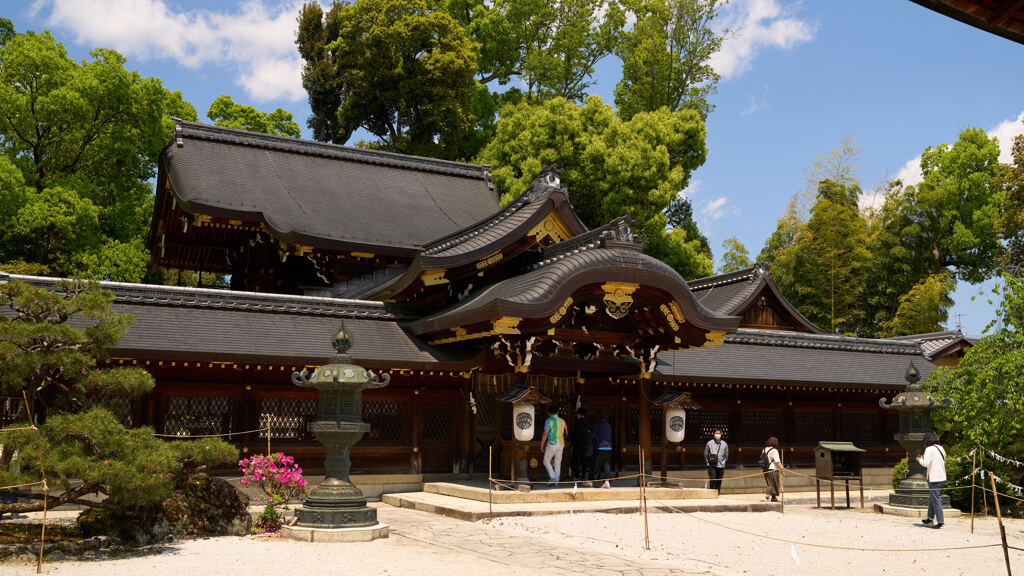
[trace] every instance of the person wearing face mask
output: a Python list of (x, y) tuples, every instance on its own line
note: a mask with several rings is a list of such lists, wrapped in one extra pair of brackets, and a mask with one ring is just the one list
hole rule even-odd
[(709, 440), (705, 447), (704, 456), (708, 465), (709, 489), (718, 491), (721, 487), (721, 484), (725, 469), (725, 464), (728, 458), (728, 444), (722, 439), (723, 435), (721, 429), (715, 429), (713, 440)]

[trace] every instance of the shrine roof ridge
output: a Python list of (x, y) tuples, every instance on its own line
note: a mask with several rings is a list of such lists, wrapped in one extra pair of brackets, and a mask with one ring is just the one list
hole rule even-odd
[(759, 261), (750, 267), (726, 273), (699, 278), (688, 281), (688, 284), (693, 291), (705, 290), (718, 286), (733, 284), (740, 282), (747, 281), (753, 282), (762, 274), (768, 271), (768, 265)]
[(172, 117), (176, 124), (174, 140), (169, 146), (177, 146), (188, 145), (178, 140), (184, 138), (193, 138), (251, 147), (263, 148), (298, 154), (319, 156), (435, 173), (475, 178), (484, 177), (490, 180), (489, 165), (485, 165), (422, 157), (344, 145), (260, 133), (184, 120)]
[[(411, 318), (392, 306), (381, 302), (323, 297), (234, 291), (225, 289), (198, 288), (100, 281), (99, 286), (114, 293), (114, 302), (128, 304), (142, 304), (264, 312), (386, 320), (403, 320)], [(17, 275), (0, 272), (0, 284), (12, 280), (18, 280), (37, 287), (54, 288), (63, 278)]]
[(862, 338), (828, 334), (819, 334), (740, 328), (734, 333), (726, 334), (724, 343), (746, 344), (845, 351), (895, 354), (915, 356), (923, 356), (923, 350), (918, 342), (908, 342), (885, 339)]

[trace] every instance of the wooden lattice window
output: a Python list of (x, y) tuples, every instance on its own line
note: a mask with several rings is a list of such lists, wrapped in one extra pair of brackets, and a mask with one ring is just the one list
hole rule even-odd
[(364, 438), (364, 442), (371, 443), (407, 443), (409, 438), (406, 422), (406, 402), (399, 399), (364, 399), (362, 407), (362, 420), (370, 424), (371, 428)]
[(497, 425), (497, 412), (498, 406), (497, 395), (497, 389), (492, 386), (475, 386), (473, 392), (473, 398), (475, 403), (476, 411), (475, 417), (478, 428), (495, 428)]
[(724, 439), (729, 440), (729, 411), (725, 409), (694, 409), (687, 411), (686, 428), (686, 439), (687, 443), (702, 444), (713, 438), (713, 434), (716, 429), (722, 430)]
[(167, 402), (164, 419), (164, 434), (183, 437), (188, 436), (226, 434), (233, 431), (233, 399), (226, 397), (200, 397), (172, 396), (167, 398)]
[(119, 419), (123, 426), (130, 428), (134, 426), (134, 416), (133, 414), (134, 402), (132, 398), (127, 396), (91, 394), (87, 397), (91, 406), (102, 406), (109, 410)]
[(768, 438), (772, 436), (779, 437), (782, 431), (782, 412), (775, 410), (744, 410), (742, 414), (742, 439), (747, 443), (762, 443)]
[(799, 444), (813, 444), (820, 441), (829, 441), (833, 439), (832, 430), (832, 413), (829, 411), (798, 411), (794, 413), (794, 432), (795, 442)]
[(896, 443), (894, 436), (899, 430), (899, 414), (890, 411), (885, 414), (886, 420), (886, 426), (885, 435), (882, 442), (889, 443)]
[(870, 443), (878, 441), (877, 417), (876, 413), (860, 412), (844, 412), (841, 417), (842, 419), (842, 436), (844, 441), (857, 442), (865, 442)]
[(425, 441), (448, 441), (452, 440), (453, 419), (452, 408), (449, 406), (425, 406), (423, 413), (423, 437)]
[(661, 443), (664, 431), (663, 412), (663, 408), (659, 406), (651, 407), (650, 412), (651, 434), (651, 441), (653, 445), (657, 445)]
[(273, 398), (265, 398), (260, 400), (259, 416), (258, 420), (260, 429), (258, 437), (266, 440), (268, 424), (271, 439), (283, 440), (304, 440), (313, 439), (313, 435), (308, 430), (308, 424), (314, 420), (317, 414), (317, 399)]

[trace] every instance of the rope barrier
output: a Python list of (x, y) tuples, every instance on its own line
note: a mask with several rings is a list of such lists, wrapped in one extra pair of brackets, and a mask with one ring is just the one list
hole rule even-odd
[(187, 435), (165, 434), (154, 434), (155, 437), (175, 438), (179, 439), (204, 438), (231, 436), (249, 434), (256, 432), (270, 431), (270, 427), (265, 427), (265, 428), (236, 432), (218, 434), (198, 435)]
[(0, 490), (5, 490), (24, 487), (44, 484), (44, 481), (38, 481), (34, 482), (22, 484), (6, 486), (0, 486)]
[(2, 433), (23, 430), (38, 430), (37, 426), (31, 425), (33, 426), (26, 426), (14, 428), (6, 428), (0, 429), (0, 433)]
[(897, 548), (863, 548), (829, 545), (795, 541), (739, 529), (706, 519), (689, 512), (674, 507), (664, 502), (655, 501), (659, 504), (675, 512), (685, 514), (703, 522), (717, 526), (721, 528), (752, 536), (780, 542), (811, 547), (836, 550), (880, 552), (937, 552), (953, 550), (962, 550), (995, 547), (1002, 547), (1001, 543), (979, 545), (935, 548), (915, 548), (911, 549)]

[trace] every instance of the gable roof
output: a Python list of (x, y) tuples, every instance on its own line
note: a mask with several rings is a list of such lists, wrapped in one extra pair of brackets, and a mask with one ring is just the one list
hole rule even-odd
[(175, 138), (163, 151), (157, 193), (162, 193), (165, 180), (170, 182), (176, 200), (186, 212), (263, 224), (275, 239), (290, 243), (339, 250), (369, 250), (380, 246), (411, 256), (430, 241), (472, 225), (498, 210), (498, 197), (491, 184), (487, 166), (445, 161), (288, 138), (177, 120)]
[[(413, 285), (424, 271), (448, 270), (473, 264), (473, 275), (488, 268), (493, 264), (506, 259), (511, 254), (504, 254), (490, 263), (481, 259), (498, 254), (533, 233), (537, 234), (536, 227), (545, 219), (556, 213), (565, 226), (567, 235), (579, 235), (586, 231), (585, 225), (581, 222), (569, 203), (566, 190), (558, 184), (557, 179), (549, 182), (547, 178), (548, 174), (557, 174), (555, 167), (548, 167), (514, 200), (507, 206), (477, 223), (424, 245), (423, 250), (400, 276), (379, 284), (358, 295), (371, 299), (390, 299)], [(512, 251), (515, 255), (531, 247), (527, 244), (520, 244)]]
[(969, 347), (973, 346), (974, 342), (963, 334), (959, 328), (955, 330), (893, 337), (887, 338), (890, 340), (915, 342), (920, 345), (923, 354), (929, 361), (940, 357), (957, 346)]
[(724, 315), (742, 316), (755, 304), (761, 295), (770, 293), (796, 324), (798, 328), (804, 331), (817, 334), (828, 334), (825, 330), (818, 327), (801, 314), (781, 293), (775, 284), (767, 264), (759, 262), (748, 268), (689, 281), (688, 285), (693, 292), (696, 300), (708, 308)]

